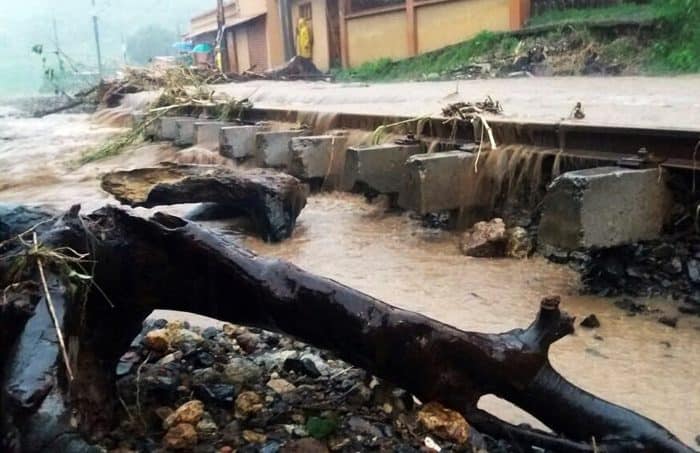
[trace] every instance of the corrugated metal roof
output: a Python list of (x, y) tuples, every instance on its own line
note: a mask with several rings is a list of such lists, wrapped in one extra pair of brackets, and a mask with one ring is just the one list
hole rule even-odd
[[(225, 26), (226, 29), (232, 28), (246, 23), (258, 18), (266, 15), (266, 13), (261, 13), (256, 15), (246, 16), (242, 16), (234, 18), (233, 20), (227, 19)], [(218, 27), (219, 26), (215, 23), (211, 24), (207, 24), (206, 26), (200, 27), (195, 28), (187, 34), (187, 38), (191, 39), (202, 34), (213, 32), (217, 31)]]

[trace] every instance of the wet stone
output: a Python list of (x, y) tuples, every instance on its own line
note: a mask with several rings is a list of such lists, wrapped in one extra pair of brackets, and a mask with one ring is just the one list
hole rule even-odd
[(580, 326), (587, 328), (597, 328), (601, 326), (600, 322), (596, 316), (595, 314), (590, 314), (585, 318), (581, 321)]

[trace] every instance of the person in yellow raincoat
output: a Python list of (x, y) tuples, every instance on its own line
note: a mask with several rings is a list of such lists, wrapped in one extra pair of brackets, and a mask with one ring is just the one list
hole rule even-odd
[(297, 55), (308, 59), (312, 59), (313, 34), (310, 26), (305, 18), (299, 18), (297, 28)]

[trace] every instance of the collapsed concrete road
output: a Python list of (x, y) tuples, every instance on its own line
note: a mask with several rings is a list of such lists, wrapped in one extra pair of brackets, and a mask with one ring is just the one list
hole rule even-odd
[(297, 217), (305, 205), (308, 187), (295, 178), (285, 174), (259, 169), (244, 171), (214, 166), (190, 165), (164, 165), (157, 167), (107, 173), (102, 179), (102, 188), (123, 203), (137, 207), (151, 207), (165, 205), (188, 203), (215, 203), (226, 207), (228, 212), (240, 211), (249, 216), (255, 223), (262, 237), (270, 241), (280, 241), (289, 237), (293, 232)]

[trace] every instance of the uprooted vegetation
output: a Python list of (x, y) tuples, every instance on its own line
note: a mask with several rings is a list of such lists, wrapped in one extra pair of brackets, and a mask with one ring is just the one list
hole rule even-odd
[(151, 124), (159, 118), (166, 115), (177, 115), (200, 116), (226, 121), (238, 121), (244, 110), (253, 106), (247, 99), (240, 100), (221, 93), (217, 93), (209, 87), (208, 83), (220, 83), (228, 80), (221, 73), (214, 71), (196, 70), (180, 67), (164, 70), (129, 69), (124, 78), (115, 81), (104, 91), (103, 105), (116, 107), (126, 94), (150, 90), (161, 90), (160, 95), (149, 107), (143, 117), (135, 121), (131, 129), (110, 139), (99, 147), (86, 151), (78, 160), (78, 164), (82, 165), (120, 154), (130, 146), (142, 140), (145, 132)]
[(501, 77), (527, 74), (550, 76), (583, 75), (630, 75), (654, 73), (678, 73), (700, 71), (700, 32), (696, 25), (700, 17), (700, 7), (695, 0), (656, 0), (644, 5), (623, 4), (606, 8), (572, 9), (550, 12), (534, 17), (525, 29), (512, 33), (482, 32), (470, 40), (407, 59), (399, 60), (382, 59), (335, 73), (339, 79), (369, 80), (430, 80), (460, 78)]

